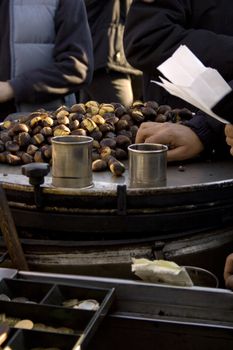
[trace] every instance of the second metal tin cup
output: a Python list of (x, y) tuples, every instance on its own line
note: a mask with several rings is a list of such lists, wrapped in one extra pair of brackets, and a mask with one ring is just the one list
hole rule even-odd
[(86, 136), (70, 135), (65, 136), (58, 136), (52, 138), (52, 184), (57, 187), (62, 187), (85, 188), (93, 186), (92, 177), (92, 156), (91, 158), (92, 150), (93, 138)]
[(140, 143), (136, 144), (133, 144), (128, 147), (129, 157), (129, 187), (136, 188), (150, 188), (157, 187), (166, 186), (167, 178), (167, 152), (168, 148), (166, 145), (149, 143)]

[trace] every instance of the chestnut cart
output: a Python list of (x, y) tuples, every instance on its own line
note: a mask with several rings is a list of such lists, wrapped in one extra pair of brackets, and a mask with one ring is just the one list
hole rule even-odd
[[(8, 345), (13, 349), (27, 350), (34, 348), (44, 348), (55, 347), (61, 349), (95, 349), (99, 350), (120, 349), (124, 350), (133, 349), (137, 350), (150, 349), (199, 350), (227, 350), (233, 348), (233, 293), (227, 290), (198, 287), (176, 287), (128, 280), (97, 277), (20, 271), (9, 269), (0, 269), (0, 293), (8, 294), (11, 299), (18, 296), (33, 300), (36, 304), (28, 304), (24, 302), (1, 301), (1, 312), (16, 318), (25, 318), (57, 328), (51, 332), (49, 328), (45, 329), (25, 330), (12, 327), (4, 346)], [(71, 309), (60, 305), (62, 300), (72, 298), (94, 297), (99, 301), (101, 306), (98, 312)], [(65, 333), (67, 327), (74, 329), (74, 334)], [(83, 342), (80, 341), (80, 330), (84, 337)], [(87, 323), (86, 331), (82, 331)], [(76, 340), (79, 339), (79, 348)]]
[[(108, 171), (93, 174), (94, 187), (88, 189), (60, 188), (52, 186), (52, 180), (48, 169), (42, 164), (33, 163), (31, 167), (22, 170), (20, 166), (0, 165), (0, 180), (6, 196), (26, 262), (31, 270), (84, 274), (110, 277), (131, 278), (130, 266), (132, 257), (160, 258), (174, 261), (182, 265), (195, 265), (206, 269), (216, 274), (221, 282), (224, 262), (227, 254), (232, 251), (233, 243), (233, 161), (219, 161), (205, 162), (198, 161), (184, 163), (169, 164), (167, 171), (167, 186), (149, 189), (133, 189), (129, 187), (127, 165), (123, 176), (115, 177)], [(6, 249), (3, 239), (0, 246), (3, 255), (2, 267), (11, 267), (11, 260), (5, 255)]]

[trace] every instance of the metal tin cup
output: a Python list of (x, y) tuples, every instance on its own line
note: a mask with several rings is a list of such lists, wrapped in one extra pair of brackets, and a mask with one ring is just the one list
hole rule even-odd
[(69, 135), (65, 136), (58, 136), (52, 138), (52, 184), (57, 187), (62, 187), (85, 188), (93, 186), (92, 177), (92, 150), (93, 138), (86, 136)]
[(149, 143), (140, 143), (136, 144), (133, 144), (128, 147), (129, 159), (129, 187), (136, 188), (150, 188), (157, 187), (166, 186), (167, 180), (167, 152), (168, 148), (166, 145)]

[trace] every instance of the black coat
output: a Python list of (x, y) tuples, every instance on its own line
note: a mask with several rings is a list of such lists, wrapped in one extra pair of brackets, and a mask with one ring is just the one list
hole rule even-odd
[(128, 14), (125, 30), (124, 39), (125, 54), (131, 65), (143, 71), (144, 75), (145, 99), (156, 99), (160, 104), (167, 103), (173, 104), (174, 107), (178, 107), (174, 97), (171, 97), (165, 90), (150, 83), (150, 79), (157, 79), (158, 73), (155, 68), (172, 55), (175, 50), (182, 44), (187, 45), (194, 54), (207, 66), (212, 67), (218, 70), (225, 80), (229, 81), (233, 79), (233, 0), (157, 0), (151, 3), (135, 0), (132, 5)]
[(94, 57), (94, 64), (95, 70), (105, 68), (123, 73), (142, 74), (138, 70), (132, 67), (126, 60), (123, 47), (123, 35), (126, 18), (132, 0), (85, 0), (85, 1), (89, 24), (91, 31), (93, 43)]
[[(217, 69), (227, 82), (233, 80), (233, 2), (228, 0), (156, 0), (150, 3), (138, 0), (134, 0), (127, 17), (124, 36), (124, 47), (126, 56), (131, 65), (143, 71), (144, 93), (145, 100), (154, 99), (160, 104), (170, 104), (173, 108), (178, 107), (188, 107), (195, 111), (195, 108), (185, 104), (185, 102), (171, 95), (163, 89), (150, 82), (151, 79), (158, 80), (159, 72), (155, 69), (175, 52), (174, 51), (182, 44), (185, 45), (202, 61), (204, 65)], [(193, 119), (188, 125), (196, 132), (201, 139), (208, 150), (216, 149), (220, 145), (225, 147), (224, 125), (209, 118), (204, 119), (199, 117)]]

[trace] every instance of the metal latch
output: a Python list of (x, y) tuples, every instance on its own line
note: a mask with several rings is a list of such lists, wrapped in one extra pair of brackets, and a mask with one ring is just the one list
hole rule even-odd
[(29, 177), (29, 182), (34, 188), (34, 192), (35, 204), (37, 208), (42, 208), (43, 206), (43, 202), (42, 189), (40, 185), (44, 183), (44, 177), (49, 173), (50, 169), (50, 168), (49, 164), (45, 163), (32, 163), (28, 164), (21, 166), (22, 174), (28, 177)]

